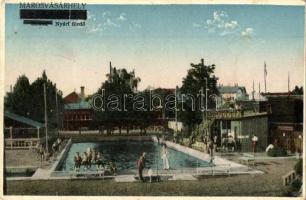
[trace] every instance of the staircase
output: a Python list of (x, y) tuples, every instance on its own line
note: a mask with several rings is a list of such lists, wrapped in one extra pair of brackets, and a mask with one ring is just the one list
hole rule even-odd
[(210, 134), (211, 127), (214, 123), (215, 122), (215, 118), (211, 117), (213, 118), (211, 118), (207, 120), (203, 120), (203, 121), (198, 127), (192, 134), (189, 138), (189, 146), (191, 146), (193, 144), (197, 141), (201, 142), (202, 140), (201, 136), (203, 135), (201, 134), (208, 133), (208, 138), (210, 138), (210, 136), (211, 132)]

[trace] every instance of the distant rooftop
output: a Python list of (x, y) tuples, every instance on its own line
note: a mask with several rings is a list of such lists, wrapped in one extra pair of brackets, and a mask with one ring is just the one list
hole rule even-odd
[(237, 86), (218, 86), (218, 89), (221, 94), (228, 93), (237, 93), (238, 90), (240, 90), (245, 93), (246, 93), (246, 90), (244, 86), (240, 86), (236, 85)]

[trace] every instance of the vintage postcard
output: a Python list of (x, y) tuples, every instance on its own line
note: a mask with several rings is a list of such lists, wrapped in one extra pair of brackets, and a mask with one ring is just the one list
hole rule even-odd
[(181, 3), (172, 1), (153, 2), (149, 1), (130, 2), (100, 1), (4, 1), (1, 5), (1, 43), (3, 51), (1, 59), (1, 114), (1, 165), (2, 195), (3, 199), (49, 196), (72, 196), (77, 197), (91, 196), (112, 198), (130, 196), (139, 198), (152, 197), (246, 197), (304, 198), (303, 157), (305, 149), (303, 125), (304, 119), (305, 1), (186, 1)]

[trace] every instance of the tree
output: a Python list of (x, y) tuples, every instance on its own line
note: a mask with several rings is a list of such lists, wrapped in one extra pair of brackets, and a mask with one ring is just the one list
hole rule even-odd
[(291, 94), (296, 95), (303, 95), (303, 86), (300, 87), (296, 86), (295, 87), (292, 91)]
[[(217, 89), (217, 84), (218, 78), (214, 74), (215, 68), (215, 64), (209, 65), (204, 65), (204, 59), (201, 59), (201, 63), (196, 64), (191, 63), (191, 67), (188, 72), (185, 78), (183, 78), (182, 86), (180, 90), (181, 95), (183, 94), (188, 95), (186, 94), (193, 95), (194, 99), (186, 97), (179, 102), (180, 107), (182, 106), (185, 111), (179, 110), (179, 117), (181, 121), (188, 127), (188, 134), (189, 136), (192, 130), (195, 125), (200, 123), (203, 119), (203, 111), (199, 110), (200, 104), (200, 98), (197, 98), (202, 90), (204, 95), (206, 94), (205, 90), (207, 89), (207, 104), (208, 108), (215, 108), (215, 103), (214, 99), (209, 97), (214, 94), (218, 95), (219, 93)], [(205, 100), (206, 99), (204, 96), (204, 103), (206, 103)], [(193, 105), (193, 99), (195, 102)]]
[(56, 123), (58, 123), (56, 114), (56, 103), (55, 99), (57, 94), (59, 113), (63, 113), (63, 103), (62, 92), (56, 90), (56, 84), (52, 83), (48, 78), (45, 71), (43, 71), (42, 76), (38, 78), (30, 85), (28, 78), (24, 75), (20, 76), (17, 80), (12, 92), (7, 93), (5, 100), (5, 109), (10, 111), (40, 122), (44, 122), (44, 92), (43, 85), (46, 84), (47, 102), (47, 113), (49, 121), (49, 127), (57, 127), (61, 125)]
[[(98, 110), (94, 110), (94, 121), (96, 121), (98, 126), (103, 125), (106, 129), (109, 134), (114, 127), (119, 127), (119, 134), (124, 126), (128, 130), (132, 123), (134, 123), (132, 116), (133, 111), (132, 106), (130, 98), (124, 99), (124, 95), (130, 96), (134, 95), (139, 82), (141, 78), (135, 77), (135, 71), (129, 72), (125, 69), (119, 69), (113, 68), (112, 74), (107, 74), (108, 80), (106, 80), (98, 90), (96, 94), (102, 94), (102, 91), (105, 91), (104, 95), (104, 99), (109, 102), (103, 102), (109, 106), (104, 106), (105, 111)], [(124, 108), (123, 105), (127, 105)]]
[(13, 88), (13, 92), (11, 92), (7, 93), (7, 95), (5, 99), (5, 106), (6, 110), (14, 111), (14, 113), (24, 116), (26, 116), (30, 114), (31, 108), (31, 104), (32, 100), (31, 95), (31, 89), (30, 84), (28, 78), (24, 75), (20, 76), (19, 76)]

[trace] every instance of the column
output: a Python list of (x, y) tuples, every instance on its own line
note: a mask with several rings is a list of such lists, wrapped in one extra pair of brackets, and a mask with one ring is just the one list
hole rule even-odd
[(13, 149), (13, 128), (11, 125), (10, 130), (10, 137), (11, 145), (11, 149)]

